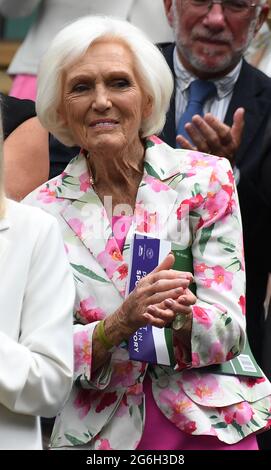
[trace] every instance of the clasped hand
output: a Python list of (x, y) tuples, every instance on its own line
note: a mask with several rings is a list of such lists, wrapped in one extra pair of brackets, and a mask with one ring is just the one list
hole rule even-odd
[(196, 297), (188, 288), (193, 279), (192, 273), (186, 272), (182, 272), (171, 269), (174, 263), (174, 256), (171, 252), (158, 267), (145, 277), (141, 279), (135, 289), (129, 295), (120, 308), (118, 318), (125, 330), (131, 334), (139, 328), (149, 324), (161, 328), (172, 322), (178, 313), (191, 314), (191, 307), (196, 301)]

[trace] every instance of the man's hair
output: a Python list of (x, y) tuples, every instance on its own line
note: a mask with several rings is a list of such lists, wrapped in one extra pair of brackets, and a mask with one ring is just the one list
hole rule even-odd
[(143, 92), (152, 99), (152, 111), (150, 116), (141, 122), (141, 136), (145, 137), (155, 133), (160, 133), (164, 126), (167, 112), (173, 90), (173, 80), (171, 72), (161, 52), (138, 28), (125, 21), (103, 16), (87, 16), (77, 20), (64, 28), (57, 34), (43, 58), (40, 65), (38, 76), (38, 88), (36, 106), (38, 116), (42, 124), (63, 143), (69, 146), (77, 144), (70, 131), (59, 116), (58, 110), (62, 97), (62, 70), (82, 57), (92, 43), (101, 39), (118, 40), (127, 45), (133, 54), (135, 63), (135, 70), (138, 75)]

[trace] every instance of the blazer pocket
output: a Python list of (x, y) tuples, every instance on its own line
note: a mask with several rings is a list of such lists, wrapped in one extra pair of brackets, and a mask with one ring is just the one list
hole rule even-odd
[(198, 372), (194, 369), (183, 371), (181, 384), (184, 391), (191, 400), (198, 404), (203, 406), (218, 407), (228, 406), (239, 402), (246, 401), (251, 403), (266, 397), (271, 394), (271, 384), (265, 377), (261, 379), (250, 377), (246, 377)]

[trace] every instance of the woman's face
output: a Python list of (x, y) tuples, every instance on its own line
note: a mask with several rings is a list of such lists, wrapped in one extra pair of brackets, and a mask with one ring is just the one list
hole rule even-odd
[(122, 149), (126, 146), (138, 141), (142, 119), (146, 118), (151, 113), (151, 100), (144, 95), (135, 70), (134, 57), (127, 45), (117, 40), (102, 40), (93, 44), (78, 61), (65, 69), (63, 75), (63, 93), (59, 113), (72, 133), (76, 143), (87, 150), (94, 151), (108, 146), (111, 151)]

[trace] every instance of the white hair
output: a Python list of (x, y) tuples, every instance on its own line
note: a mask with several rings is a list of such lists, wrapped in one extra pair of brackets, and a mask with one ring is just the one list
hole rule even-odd
[[(0, 108), (0, 219), (3, 217), (5, 209), (5, 199), (4, 195), (3, 178), (3, 128), (2, 119), (1, 106)], [(0, 103), (1, 105), (1, 100)]]
[(103, 16), (87, 16), (77, 20), (64, 28), (57, 34), (41, 61), (38, 76), (38, 88), (36, 106), (38, 116), (42, 124), (64, 144), (71, 146), (78, 144), (74, 139), (70, 131), (60, 118), (58, 110), (62, 97), (62, 74), (64, 69), (84, 55), (89, 47), (93, 42), (103, 38), (118, 39), (127, 45), (135, 57), (135, 66), (143, 92), (152, 99), (152, 114), (141, 123), (141, 136), (144, 137), (161, 132), (164, 126), (167, 112), (173, 90), (173, 80), (171, 72), (161, 52), (139, 29), (128, 22)]

